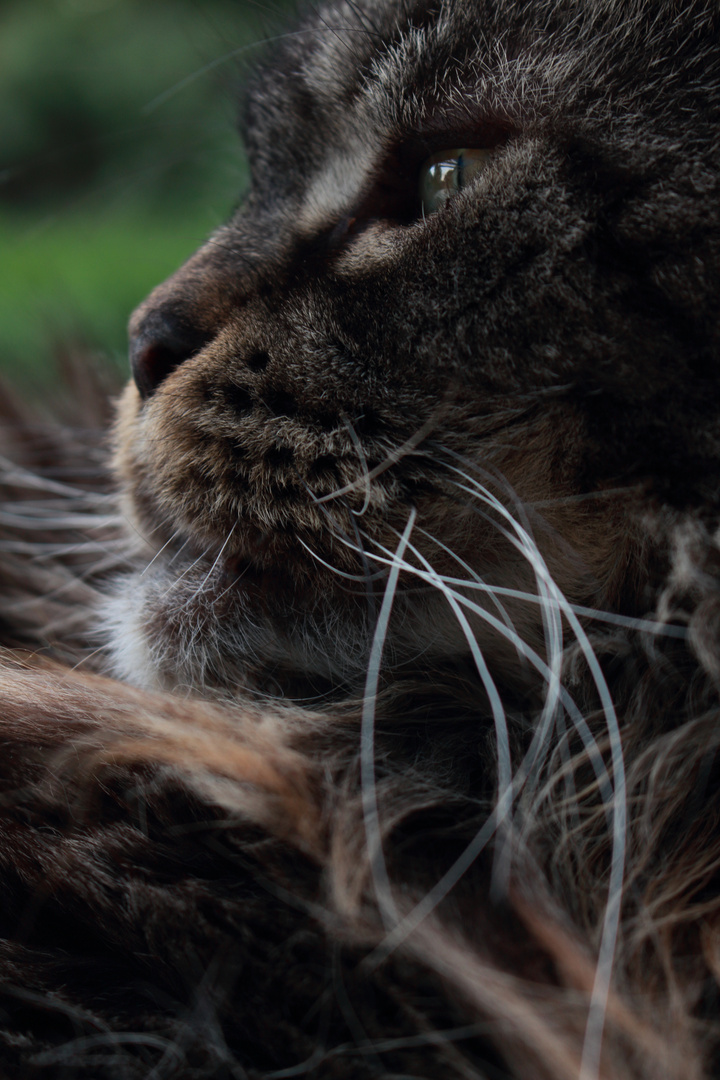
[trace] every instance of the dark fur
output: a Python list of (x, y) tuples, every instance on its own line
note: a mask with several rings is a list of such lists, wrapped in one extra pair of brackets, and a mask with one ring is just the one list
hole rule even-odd
[[(98, 1078), (325, 1077), (706, 1078), (719, 1075), (717, 1010), (720, 951), (719, 723), (720, 611), (718, 370), (720, 18), (713, 4), (607, 0), (418, 4), (368, 0), (324, 6), (282, 42), (247, 94), (246, 125), (254, 184), (237, 216), (138, 310), (131, 325), (135, 384), (121, 399), (112, 452), (120, 500), (108, 502), (104, 449), (60, 428), (38, 433), (25, 417), (9, 415), (0, 572), (5, 587), (2, 778), (2, 1060), (6, 1075)], [(425, 221), (413, 195), (421, 162), (435, 151), (462, 146), (493, 147), (492, 163), (471, 185)], [(502, 781), (510, 766), (518, 778), (509, 814)], [(395, 604), (381, 643), (378, 635), (393, 588)]]

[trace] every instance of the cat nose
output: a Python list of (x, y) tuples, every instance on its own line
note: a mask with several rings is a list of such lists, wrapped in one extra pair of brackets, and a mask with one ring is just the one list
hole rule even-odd
[(133, 378), (143, 399), (150, 397), (171, 372), (200, 351), (211, 340), (212, 335), (191, 324), (176, 313), (160, 310), (151, 310), (139, 323), (131, 328), (130, 343), (130, 359)]

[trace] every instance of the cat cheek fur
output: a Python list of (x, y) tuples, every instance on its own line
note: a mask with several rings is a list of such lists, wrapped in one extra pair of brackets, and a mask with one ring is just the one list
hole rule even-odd
[[(366, 606), (348, 596), (336, 571), (360, 575), (364, 565), (341, 539), (351, 534), (352, 520), (331, 507), (325, 513), (278, 488), (277, 440), (292, 423), (293, 468), (301, 468), (304, 448), (311, 461), (332, 458), (333, 469), (305, 473), (320, 498), (344, 482), (361, 513), (362, 529), (384, 550), (393, 549), (407, 514), (405, 491), (392, 481), (374, 485), (362, 507), (368, 485), (357, 481), (357, 471), (338, 472), (338, 440), (345, 440), (340, 453), (364, 460), (342, 430), (317, 447), (317, 433), (303, 433), (294, 421), (273, 422), (270, 446), (263, 442), (268, 394), (256, 395), (264, 408), (259, 418), (218, 415), (216, 386), (227, 387), (228, 374), (239, 351), (238, 338), (227, 334), (171, 376), (143, 406), (133, 388), (125, 392), (116, 429), (116, 469), (124, 484), (128, 517), (146, 538), (150, 569), (137, 577), (131, 592), (126, 581), (107, 615), (117, 674), (147, 686), (171, 686), (179, 680), (210, 689), (209, 670), (221, 686), (245, 685), (259, 659), (299, 666), (304, 673), (359, 686), (366, 668), (369, 626)], [(558, 492), (573, 493), (576, 467), (569, 454), (559, 463), (555, 450), (562, 431), (570, 443), (579, 421), (552, 409), (548, 416), (515, 433), (522, 449), (495, 450), (493, 465), (509, 485), (510, 503), (531, 493), (534, 500), (549, 499), (538, 541), (551, 573), (567, 595), (584, 604), (608, 603), (619, 574), (618, 551), (625, 546), (629, 559), (634, 545), (624, 515), (615, 512), (610, 499), (597, 506), (564, 504)], [(535, 586), (532, 570), (491, 523), (464, 507), (451, 486), (437, 482), (431, 463), (420, 465), (413, 480), (418, 519), (430, 540), (417, 539), (420, 556), (431, 559), (435, 572), (452, 574), (464, 563), (531, 593)], [(401, 664), (419, 651), (430, 657), (464, 655), (468, 642), (438, 592), (418, 599), (410, 578), (408, 600), (399, 594), (393, 631), (393, 654)], [(485, 467), (488, 453), (482, 423), (452, 400), (442, 403), (444, 443), (464, 448), (463, 461)], [(471, 616), (473, 634), (498, 669), (514, 669), (514, 647)], [(543, 649), (539, 611), (509, 601), (508, 614), (531, 647)], [(247, 473), (247, 459), (256, 439), (265, 453), (260, 468), (273, 471), (267, 495), (257, 471)], [(239, 560), (244, 570), (234, 586), (231, 569)], [(169, 574), (163, 564), (169, 552), (177, 564)], [(472, 428), (479, 427), (477, 458), (473, 450)], [(138, 651), (146, 657), (142, 664), (125, 662)], [(169, 609), (158, 599), (171, 589)], [(331, 626), (322, 608), (333, 610)]]
[[(116, 464), (129, 513), (142, 534), (152, 538), (153, 570), (136, 586), (149, 615), (141, 620), (143, 645), (164, 669), (172, 652), (189, 655), (166, 630), (178, 622), (151, 610), (159, 576), (169, 558), (192, 591), (182, 609), (190, 615), (182, 635), (203, 657), (191, 672), (170, 666), (164, 677), (207, 685), (202, 671), (226, 669), (225, 683), (244, 682), (258, 652), (288, 656), (294, 651), (284, 638), (288, 620), (294, 620), (296, 637), (308, 639), (303, 661), (314, 673), (324, 666), (307, 657), (325, 649), (330, 677), (362, 679), (367, 652), (336, 650), (335, 639), (367, 639), (367, 612), (338, 589), (338, 573), (363, 574), (367, 556), (354, 551), (357, 522), (380, 553), (393, 548), (413, 504), (430, 539), (416, 538), (421, 554), (446, 574), (464, 562), (532, 592), (533, 571), (494, 527), (463, 505), (446, 455), (458, 454), (465, 465), (504, 477), (505, 499), (547, 502), (539, 544), (557, 583), (573, 600), (593, 606), (607, 604), (617, 591), (617, 550), (633, 548), (633, 522), (608, 499), (576, 505), (562, 503), (577, 493), (585, 463), (585, 418), (572, 402), (548, 400), (539, 414), (530, 387), (543, 394), (548, 373), (533, 375), (527, 392), (516, 393), (517, 377), (505, 361), (477, 371), (479, 356), (508, 354), (508, 347), (488, 338), (487, 312), (464, 328), (446, 304), (446, 283), (463, 272), (481, 280), (498, 273), (487, 253), (503, 258), (497, 218), (481, 204), (484, 241), (462, 239), (471, 229), (479, 193), (468, 192), (468, 199), (421, 229), (369, 228), (338, 254), (298, 238), (296, 225), (280, 219), (269, 252), (261, 253), (268, 223), (245, 210), (139, 309), (131, 324), (141, 384), (160, 354), (160, 369), (143, 402), (128, 390), (116, 431)], [(468, 643), (440, 595), (395, 622), (393, 647), (400, 662), (422, 649), (434, 655), (463, 655)], [(203, 591), (227, 595), (227, 564), (246, 563), (236, 608), (223, 607), (223, 626), (238, 632), (217, 632), (218, 620), (199, 611)], [(473, 631), (502, 667), (508, 659), (508, 641), (474, 625)], [(535, 644), (542, 638), (541, 612), (514, 614)], [(317, 595), (331, 599), (338, 630), (322, 644), (327, 622), (318, 611)], [(513, 153), (514, 183), (504, 183), (503, 198), (512, 205), (527, 178)], [(263, 570), (261, 614), (247, 585)], [(123, 642), (139, 631), (135, 609), (119, 635)], [(382, 298), (394, 280), (402, 300), (391, 310)], [(517, 315), (511, 290), (504, 319), (510, 326)], [(264, 635), (246, 634), (260, 616)], [(200, 646), (194, 628), (204, 625)], [(474, 372), (479, 385), (467, 388)]]

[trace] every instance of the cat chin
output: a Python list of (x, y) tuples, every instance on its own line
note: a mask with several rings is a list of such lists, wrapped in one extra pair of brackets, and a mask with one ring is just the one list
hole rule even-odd
[[(383, 593), (369, 603), (366, 596), (346, 596), (340, 605), (330, 586), (302, 599), (268, 587), (267, 576), (228, 582), (224, 567), (194, 564), (179, 568), (154, 564), (152, 568), (121, 577), (106, 597), (100, 615), (100, 629), (111, 675), (141, 689), (228, 698), (241, 691), (312, 700), (341, 695), (361, 695), (365, 689), (373, 643), (375, 621)], [(527, 671), (515, 646), (471, 614), (463, 630), (441, 591), (409, 589), (397, 592), (383, 647), (383, 672), (393, 668), (397, 677), (411, 680), (433, 669), (466, 662), (472, 647), (509, 680), (527, 682)], [(535, 651), (543, 649), (539, 624), (518, 610), (509, 616), (505, 605), (505, 617), (513, 624), (515, 637)]]
[(101, 627), (112, 675), (141, 688), (227, 697), (237, 691), (249, 689), (276, 694), (301, 686), (301, 693), (312, 693), (313, 682), (321, 694), (329, 685), (345, 687), (356, 682), (368, 651), (368, 637), (363, 618), (341, 618), (338, 614), (311, 604), (304, 611), (294, 608), (293, 598), (241, 578), (228, 584), (224, 568), (198, 564), (179, 569), (154, 566), (151, 573), (136, 572), (119, 580), (102, 610)]
[(106, 645), (109, 673), (121, 680), (140, 689), (151, 691), (163, 688), (147, 639), (143, 606), (137, 604), (138, 594), (142, 594), (142, 588), (132, 588), (133, 583), (124, 578), (122, 584), (115, 594), (105, 600), (100, 627), (102, 638)]

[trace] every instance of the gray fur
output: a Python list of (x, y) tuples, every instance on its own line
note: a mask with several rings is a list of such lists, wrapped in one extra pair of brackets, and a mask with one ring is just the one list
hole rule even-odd
[[(718, 372), (720, 17), (714, 4), (600, 0), (406, 3), (366, 0), (312, 9), (260, 68), (246, 94), (244, 123), (254, 182), (236, 216), (137, 310), (130, 325), (135, 379), (120, 402), (113, 438), (113, 504), (100, 449), (98, 478), (83, 478), (77, 438), (59, 428), (41, 440), (22, 416), (9, 429), (0, 543), (5, 659), (1, 672), (6, 747), (2, 811), (4, 1055), (8, 1074), (101, 1079), (328, 1076), (701, 1080), (720, 1075), (716, 1018), (720, 961), (718, 726), (720, 612)], [(433, 215), (416, 204), (417, 173), (429, 155), (461, 146), (492, 149), (490, 165)]]

